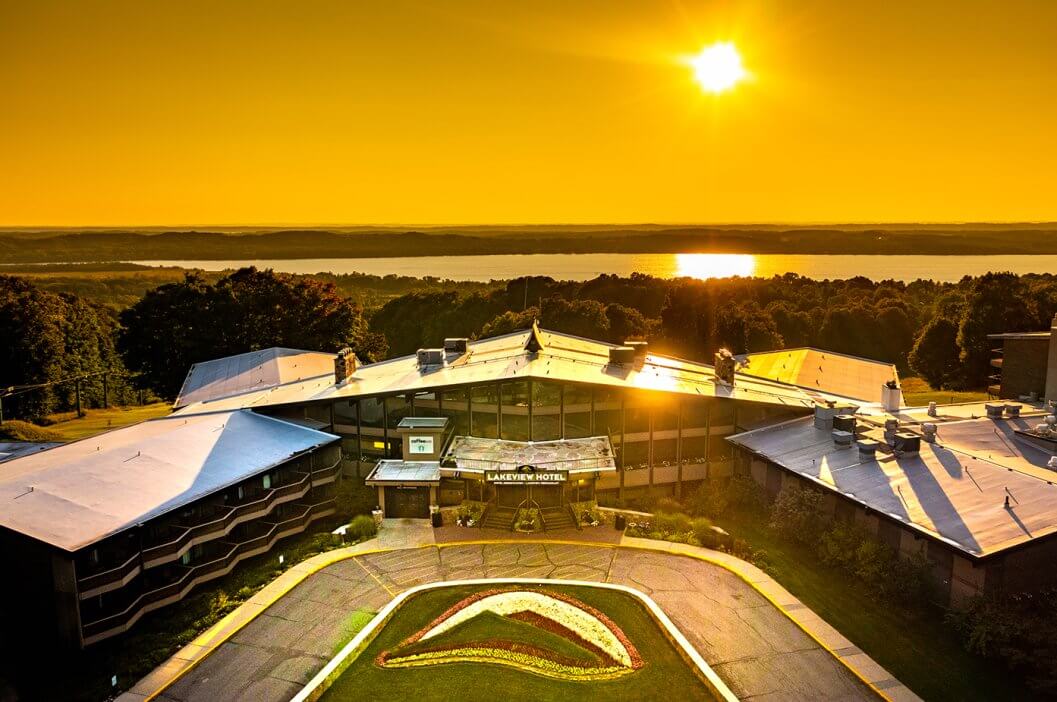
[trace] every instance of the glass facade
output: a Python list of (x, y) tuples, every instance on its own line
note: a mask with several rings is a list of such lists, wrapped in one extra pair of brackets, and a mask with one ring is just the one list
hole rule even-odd
[[(680, 475), (691, 481), (706, 476), (708, 464), (729, 461), (734, 452), (724, 437), (733, 432), (737, 415), (734, 401), (721, 398), (696, 398), (665, 393), (535, 380), (517, 380), (413, 394), (343, 400), (322, 407), (334, 416), (334, 431), (343, 436), (342, 447), (346, 460), (365, 462), (400, 457), (401, 445), (394, 427), (406, 416), (448, 416), (453, 434), (521, 441), (543, 441), (594, 436), (609, 436), (616, 454), (618, 468), (624, 471), (649, 471), (627, 481), (629, 487), (672, 483)], [(751, 407), (743, 416), (754, 418), (790, 410)], [(451, 481), (445, 500), (453, 500), (459, 487)], [(676, 466), (698, 465), (687, 473)]]

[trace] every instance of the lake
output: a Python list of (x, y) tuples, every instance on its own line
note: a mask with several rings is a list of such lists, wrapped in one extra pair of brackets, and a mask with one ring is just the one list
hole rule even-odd
[(369, 258), (333, 258), (274, 260), (200, 260), (132, 261), (139, 264), (154, 266), (175, 266), (215, 271), (252, 265), (283, 272), (303, 274), (321, 272), (411, 276), (480, 281), (514, 278), (527, 275), (543, 275), (558, 279), (586, 280), (604, 273), (626, 276), (636, 272), (666, 278), (685, 276), (703, 279), (733, 276), (769, 277), (790, 273), (817, 279), (834, 279), (861, 276), (875, 280), (891, 279), (906, 281), (924, 278), (945, 282), (957, 281), (966, 275), (976, 276), (993, 271), (1008, 271), (1019, 274), (1057, 272), (1057, 255), (966, 255), (944, 256), (894, 255), (813, 255), (681, 253), (677, 254), (550, 254)]

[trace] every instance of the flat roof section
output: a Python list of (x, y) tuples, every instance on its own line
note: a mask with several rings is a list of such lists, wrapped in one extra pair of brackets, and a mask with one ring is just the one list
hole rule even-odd
[(497, 471), (512, 471), (526, 465), (545, 470), (576, 472), (612, 472), (616, 470), (613, 452), (608, 437), (597, 437), (536, 442), (522, 442), (465, 436), (457, 436), (452, 441), (442, 461), (446, 465), (453, 465), (460, 471), (472, 472)]
[[(317, 377), (236, 392), (222, 397), (217, 393), (177, 410), (182, 415), (211, 411), (286, 405), (409, 392), (509, 380), (534, 379), (676, 393), (687, 396), (726, 398), (788, 407), (811, 408), (818, 401), (849, 399), (813, 388), (804, 388), (738, 373), (734, 387), (717, 382), (712, 366), (648, 352), (640, 363), (624, 365), (609, 363), (609, 350), (617, 345), (544, 330), (537, 333), (528, 330), (471, 342), (466, 353), (448, 353), (445, 364), (421, 368), (415, 355), (359, 366), (346, 382), (336, 386), (332, 371)], [(525, 348), (530, 340), (544, 345), (535, 351)], [(219, 392), (226, 384), (218, 378), (214, 386)]]
[[(875, 458), (862, 460), (856, 447), (837, 447), (829, 430), (818, 430), (810, 417), (732, 436), (728, 440), (814, 482), (944, 542), (974, 557), (987, 556), (1057, 531), (1057, 473), (1045, 467), (1050, 455), (1019, 439), (1013, 430), (1037, 423), (1038, 419), (970, 419), (939, 424), (936, 444), (921, 441), (919, 454), (878, 453)], [(1007, 494), (1010, 498), (1010, 508), (1005, 507)]]
[(442, 429), (448, 424), (448, 417), (403, 417), (397, 425), (398, 429), (404, 428), (409, 429)]
[(172, 415), (126, 427), (5, 462), (0, 473), (0, 525), (65, 550), (75, 551), (260, 473), (306, 451), (337, 441), (338, 437), (244, 410), (181, 417)]
[(881, 402), (881, 386), (890, 381), (899, 382), (895, 365), (813, 348), (796, 348), (768, 352), (752, 353), (741, 357), (748, 363), (739, 369), (743, 374), (798, 386), (866, 402)]

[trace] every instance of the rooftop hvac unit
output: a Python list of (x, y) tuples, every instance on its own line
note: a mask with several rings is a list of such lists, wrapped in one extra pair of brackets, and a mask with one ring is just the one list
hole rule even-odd
[(839, 446), (844, 447), (850, 447), (854, 438), (854, 434), (845, 430), (834, 429), (831, 433), (834, 443)]
[(443, 346), (445, 352), (463, 354), (467, 352), (468, 346), (468, 338), (445, 338)]
[(873, 460), (877, 451), (880, 446), (880, 442), (870, 439), (861, 439), (857, 441), (860, 459), (862, 461)]
[(928, 422), (921, 424), (922, 431), (922, 435), (925, 441), (929, 443), (933, 443), (936, 441), (937, 431), (937, 426), (935, 423)]
[(833, 429), (851, 433), (854, 434), (856, 430), (856, 419), (854, 415), (844, 414), (838, 414), (833, 419)]
[(834, 428), (834, 421), (837, 411), (832, 402), (825, 404), (816, 404), (814, 408), (814, 427), (821, 430), (830, 430)]
[(634, 356), (637, 361), (641, 361), (645, 359), (648, 351), (648, 342), (641, 340), (630, 340), (624, 342), (624, 346), (634, 349)]
[(1021, 405), (1017, 404), (1007, 404), (1005, 407), (1005, 412), (1008, 417), (1013, 418), (1019, 418), (1021, 410)]
[(632, 364), (635, 360), (635, 348), (628, 346), (618, 346), (609, 348), (609, 362), (615, 364)]
[(445, 362), (445, 354), (443, 348), (432, 348), (428, 349), (419, 349), (417, 352), (417, 359), (420, 367), (431, 366), (442, 366)]
[(895, 434), (893, 445), (893, 450), (906, 454), (911, 454), (918, 453), (920, 449), (920, 436), (909, 432), (899, 432)]
[(987, 418), (997, 419), (1001, 418), (1005, 408), (1005, 404), (998, 404), (988, 403), (984, 405)]

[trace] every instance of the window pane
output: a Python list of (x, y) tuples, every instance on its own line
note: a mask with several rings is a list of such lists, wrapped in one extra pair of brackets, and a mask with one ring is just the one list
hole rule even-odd
[(401, 420), (410, 415), (410, 404), (407, 397), (403, 396), (394, 396), (385, 399), (385, 407), (388, 418), (388, 426), (391, 432), (393, 432)]
[(485, 438), (498, 438), (497, 408), (498, 402), (497, 385), (485, 385), (483, 386), (475, 386), (472, 390), (472, 423), (471, 432), (473, 436)]
[(529, 437), (528, 415), (529, 397), (529, 385), (527, 381), (515, 381), (506, 383), (501, 386), (502, 396), (502, 421), (501, 426), (503, 439), (518, 441), (527, 441)]
[(533, 414), (532, 441), (556, 440), (561, 438), (560, 416), (561, 408), (561, 385), (541, 381), (533, 382)]
[(468, 406), (469, 392), (467, 388), (460, 388), (442, 392), (442, 415), (448, 417), (456, 435), (465, 435), (469, 433), (469, 423)]
[(358, 404), (356, 400), (342, 400), (334, 403), (334, 415), (335, 431), (347, 434), (354, 434), (357, 430), (357, 408)]
[(625, 434), (635, 434), (648, 432), (650, 428), (649, 423), (653, 397), (645, 393), (633, 392), (626, 395), (624, 426)]
[(591, 424), (591, 388), (573, 385), (566, 385), (564, 393), (565, 419), (565, 438), (584, 438), (592, 435)]
[(359, 409), (361, 421), (361, 425), (364, 427), (383, 428), (384, 424), (384, 412), (382, 400), (375, 397), (368, 397), (360, 400)]
[(439, 405), (436, 394), (432, 392), (426, 393), (418, 393), (414, 395), (414, 416), (419, 417), (435, 417), (440, 416), (440, 412)]
[(599, 388), (595, 394), (595, 415), (594, 434), (601, 436), (607, 436), (618, 441), (622, 430), (622, 416), (621, 403), (622, 397), (619, 390)]

